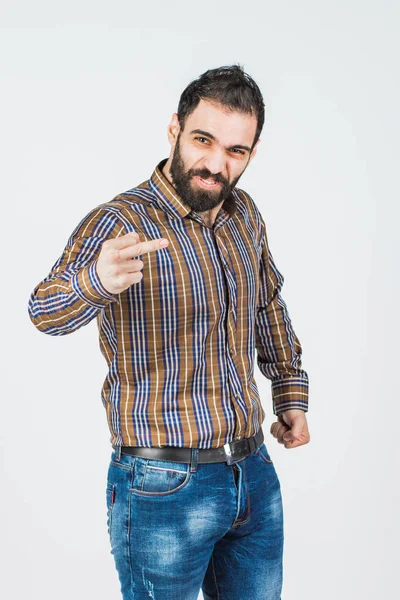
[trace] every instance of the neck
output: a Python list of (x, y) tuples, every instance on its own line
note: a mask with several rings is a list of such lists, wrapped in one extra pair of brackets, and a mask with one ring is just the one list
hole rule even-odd
[(218, 213), (223, 203), (223, 200), (221, 203), (212, 209), (205, 211), (201, 212), (200, 214), (205, 224), (209, 227), (213, 227)]

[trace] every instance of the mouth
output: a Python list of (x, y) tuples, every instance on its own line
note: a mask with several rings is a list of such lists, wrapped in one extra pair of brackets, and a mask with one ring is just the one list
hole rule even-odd
[(222, 185), (218, 182), (213, 181), (212, 179), (206, 180), (203, 179), (199, 176), (194, 176), (194, 178), (201, 187), (209, 189), (214, 189)]

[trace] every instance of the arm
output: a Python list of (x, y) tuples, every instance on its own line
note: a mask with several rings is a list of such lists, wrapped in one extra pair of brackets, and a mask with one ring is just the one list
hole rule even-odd
[(280, 293), (284, 280), (283, 275), (278, 271), (268, 246), (265, 224), (262, 220), (262, 253), (260, 265), (260, 285), (256, 318), (256, 337), (257, 363), (262, 374), (272, 381), (271, 385), (274, 415), (278, 415), (282, 412), (292, 409), (300, 409), (307, 412), (308, 408), (308, 390), (309, 386), (308, 375), (302, 368), (301, 358), (302, 350), (299, 340), (294, 332), (286, 305)]
[(114, 213), (98, 206), (90, 212), (78, 225), (70, 237), (61, 255), (51, 269), (49, 274), (35, 287), (29, 298), (28, 310), (30, 319), (39, 331), (50, 335), (57, 336), (69, 334), (87, 324), (110, 302), (118, 302), (118, 296), (109, 293), (101, 283), (96, 270), (97, 261), (103, 242), (107, 239), (117, 237), (124, 232), (124, 226)]

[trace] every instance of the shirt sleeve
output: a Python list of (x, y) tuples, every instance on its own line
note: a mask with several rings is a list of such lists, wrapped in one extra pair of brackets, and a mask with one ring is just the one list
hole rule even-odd
[(99, 279), (96, 268), (102, 244), (107, 239), (117, 237), (124, 233), (124, 225), (113, 212), (101, 207), (97, 207), (88, 213), (81, 221), (71, 235), (61, 255), (54, 264), (49, 273), (34, 289), (29, 298), (28, 309), (29, 316), (32, 322), (38, 330), (49, 335), (58, 336), (69, 334), (90, 322), (108, 304), (112, 302), (119, 302), (118, 295), (113, 295), (106, 290)]
[(309, 381), (307, 372), (302, 369), (302, 348), (293, 328), (286, 304), (281, 295), (284, 278), (277, 268), (268, 245), (265, 224), (262, 221), (262, 250), (260, 266), (260, 284), (258, 302), (256, 314), (256, 336), (257, 364), (262, 374), (272, 381), (271, 388), (272, 392), (273, 410), (275, 415), (290, 409), (301, 409), (308, 412), (308, 399)]

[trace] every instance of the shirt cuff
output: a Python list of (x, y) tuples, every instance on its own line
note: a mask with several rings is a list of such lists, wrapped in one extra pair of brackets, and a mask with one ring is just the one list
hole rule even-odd
[(309, 383), (307, 379), (295, 377), (278, 379), (273, 381), (271, 387), (273, 406), (273, 411), (275, 415), (287, 410), (296, 409), (300, 409), (306, 412), (308, 411)]
[(98, 276), (96, 269), (98, 258), (96, 258), (93, 262), (79, 270), (79, 271), (72, 276), (71, 281), (71, 285), (73, 289), (80, 298), (90, 305), (98, 308), (102, 308), (107, 305), (110, 301), (115, 301), (119, 304), (117, 296), (110, 293), (103, 286)]

